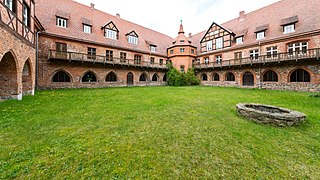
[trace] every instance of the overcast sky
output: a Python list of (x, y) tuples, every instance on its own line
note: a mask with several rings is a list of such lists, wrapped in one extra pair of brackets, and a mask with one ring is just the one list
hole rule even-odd
[(96, 8), (112, 15), (119, 13), (122, 18), (127, 20), (152, 29), (170, 36), (174, 38), (176, 37), (179, 29), (180, 20), (183, 20), (184, 30), (187, 36), (189, 32), (195, 34), (208, 29), (212, 22), (221, 23), (231, 20), (239, 16), (239, 12), (243, 10), (247, 13), (271, 4), (279, 0), (74, 0), (76, 1), (89, 6), (92, 2)]

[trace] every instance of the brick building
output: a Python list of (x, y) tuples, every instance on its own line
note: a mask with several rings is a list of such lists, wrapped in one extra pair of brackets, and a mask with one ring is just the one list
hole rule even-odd
[(0, 48), (0, 99), (17, 99), (21, 100), (24, 94), (34, 94), (35, 82), (35, 68), (36, 64), (35, 59), (35, 28), (36, 20), (34, 15), (35, 13), (34, 0), (28, 0), (22, 1), (16, 0), (5, 0), (0, 2), (0, 33), (1, 37)]
[[(96, 9), (93, 4), (86, 6), (71, 0), (36, 0), (22, 3), (18, 0), (5, 0), (1, 5), (1, 33), (6, 40), (0, 43), (0, 68), (1, 98), (14, 97), (20, 99), (24, 93), (34, 93), (35, 83), (40, 89), (53, 88), (67, 88), (129, 86), (157, 86), (166, 84), (167, 63), (171, 62), (176, 69), (186, 72), (190, 68), (195, 68), (197, 74), (203, 85), (216, 86), (228, 86), (305, 91), (320, 91), (320, 67), (319, 63), (320, 49), (320, 20), (318, 22), (320, 3), (314, 0), (303, 3), (297, 0), (283, 0), (250, 13), (240, 12), (239, 17), (222, 24), (212, 23), (209, 29), (194, 35), (185, 36), (182, 23), (175, 39), (163, 34), (128, 21), (121, 18), (119, 14), (113, 16)], [(37, 48), (37, 56), (33, 55)]]

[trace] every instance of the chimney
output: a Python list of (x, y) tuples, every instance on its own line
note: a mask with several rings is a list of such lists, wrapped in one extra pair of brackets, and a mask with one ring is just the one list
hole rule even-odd
[(193, 37), (192, 36), (192, 33), (189, 33), (189, 38)]
[(241, 11), (239, 14), (239, 22), (244, 21), (245, 15), (245, 11)]
[(90, 4), (92, 9), (95, 9), (95, 4), (92, 3)]
[(119, 20), (120, 19), (120, 15), (121, 14), (117, 13), (116, 16)]

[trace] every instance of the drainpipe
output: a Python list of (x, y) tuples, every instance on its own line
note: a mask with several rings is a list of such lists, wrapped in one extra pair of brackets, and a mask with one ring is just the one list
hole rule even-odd
[[(258, 84), (259, 82), (258, 88), (261, 89), (261, 67), (259, 67), (259, 81)], [(262, 54), (261, 49), (261, 42), (259, 42), (259, 48), (260, 56)]]
[(38, 54), (39, 46), (38, 48), (39, 40), (39, 33), (44, 32), (42, 31), (37, 31), (36, 34), (36, 73), (35, 77), (36, 75), (35, 80), (35, 88), (38, 89), (38, 72), (39, 74), (38, 69), (39, 65), (38, 64)]

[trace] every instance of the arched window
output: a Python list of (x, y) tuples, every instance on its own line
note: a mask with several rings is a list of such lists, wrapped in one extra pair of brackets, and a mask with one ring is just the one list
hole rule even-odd
[(114, 72), (110, 72), (106, 77), (106, 82), (116, 82), (117, 80), (117, 76)]
[(203, 81), (207, 81), (208, 79), (207, 75), (206, 74), (202, 74), (201, 79)]
[(94, 73), (89, 71), (89, 72), (86, 73), (82, 78), (82, 82), (97, 82), (97, 79)]
[(154, 74), (152, 78), (152, 81), (158, 81), (158, 75), (156, 74)]
[(290, 76), (290, 82), (310, 82), (311, 80), (310, 75), (306, 70), (300, 69), (298, 69), (293, 72), (292, 73)]
[(270, 70), (266, 72), (265, 72), (263, 76), (263, 82), (278, 82), (278, 77), (277, 73), (271, 70)]
[(70, 77), (67, 73), (63, 71), (60, 71), (58, 72), (53, 76), (52, 81), (55, 82), (71, 82), (71, 78)]
[(243, 75), (242, 80), (243, 86), (254, 86), (254, 75), (250, 72), (245, 72)]
[(144, 72), (143, 75), (142, 73), (139, 79), (139, 81), (143, 81), (141, 82), (147, 81), (147, 76)]
[(213, 77), (213, 81), (220, 81), (220, 78), (218, 73), (214, 73), (212, 77)]
[(163, 81), (166, 82), (167, 80), (167, 78), (166, 73), (163, 78)]
[(230, 73), (227, 73), (226, 77), (226, 81), (235, 81), (235, 77), (233, 73), (229, 72)]

